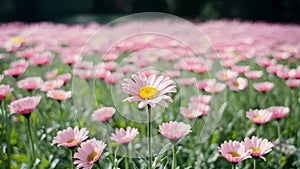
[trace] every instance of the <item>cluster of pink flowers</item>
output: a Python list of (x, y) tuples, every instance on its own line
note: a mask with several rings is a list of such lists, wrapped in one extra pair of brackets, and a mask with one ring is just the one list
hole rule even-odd
[(277, 120), (282, 118), (286, 116), (289, 112), (290, 111), (289, 107), (279, 106), (272, 106), (266, 109), (260, 109), (250, 110), (246, 112), (246, 117), (253, 122), (257, 124), (263, 124), (269, 122), (272, 118), (277, 119)]
[(272, 151), (273, 144), (266, 139), (259, 138), (255, 136), (254, 135), (251, 139), (247, 137), (248, 138), (245, 138), (243, 142), (234, 141), (230, 140), (229, 142), (225, 141), (219, 148), (219, 150), (222, 156), (232, 163), (237, 163), (251, 157), (258, 157), (264, 160), (265, 161), (266, 160), (264, 156), (262, 156)]

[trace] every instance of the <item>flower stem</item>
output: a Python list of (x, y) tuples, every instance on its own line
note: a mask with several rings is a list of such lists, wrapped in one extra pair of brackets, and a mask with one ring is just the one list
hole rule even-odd
[(110, 152), (109, 157), (113, 164), (113, 167), (115, 167), (115, 165), (113, 153), (112, 147), (110, 143), (110, 139), (108, 134), (110, 133), (110, 127), (108, 122), (104, 122), (104, 123), (106, 126), (107, 132), (105, 136), (106, 136), (107, 143), (109, 148), (109, 154)]
[(176, 163), (176, 147), (174, 143), (173, 146), (173, 158), (172, 165), (172, 169), (175, 169), (177, 164)]
[(33, 163), (31, 164), (34, 164), (36, 158), (35, 155), (35, 150), (33, 141), (32, 136), (30, 122), (30, 117), (28, 117), (30, 116), (26, 117), (28, 125), (29, 133), (30, 140), (31, 144), (32, 152), (33, 162), (32, 160)]
[(151, 116), (151, 107), (148, 103), (147, 107), (148, 109), (148, 132), (147, 130), (148, 138), (148, 160), (149, 164), (148, 169), (152, 169), (152, 148), (151, 141), (152, 133), (151, 129), (152, 131)]
[(125, 165), (125, 169), (129, 169), (129, 150), (128, 146), (130, 145), (125, 145), (126, 149), (126, 154)]
[(70, 165), (70, 169), (71, 169), (75, 168), (73, 166), (73, 151), (74, 150), (70, 149), (70, 161), (71, 161)]
[(253, 162), (253, 169), (256, 169), (256, 159), (254, 159)]
[(281, 153), (282, 155), (281, 150), (282, 148), (281, 137), (280, 122), (281, 121), (277, 120), (277, 128), (278, 136), (279, 144), (279, 148), (278, 161), (279, 165), (278, 165), (280, 169), (281, 161)]
[[(10, 169), (11, 150), (10, 137), (10, 126), (11, 128), (10, 123), (11, 125), (8, 112), (6, 112), (6, 102), (4, 98), (2, 101), (2, 113), (5, 114), (6, 127), (6, 131), (7, 147), (7, 157), (8, 169)], [(4, 161), (3, 162), (4, 164)]]

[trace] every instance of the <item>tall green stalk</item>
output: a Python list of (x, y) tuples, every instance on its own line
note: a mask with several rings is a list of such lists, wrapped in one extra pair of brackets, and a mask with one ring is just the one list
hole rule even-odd
[(70, 161), (71, 161), (70, 165), (70, 169), (73, 169), (74, 168), (73, 161), (73, 149), (70, 149)]
[(28, 131), (31, 144), (32, 155), (33, 159), (32, 164), (34, 164), (36, 158), (35, 153), (34, 142), (33, 141), (31, 129), (30, 122), (30, 117), (29, 116), (25, 116), (27, 120), (28, 127)]
[[(7, 156), (8, 160), (7, 158), (8, 167), (7, 165), (8, 169), (12, 168), (10, 167), (11, 157), (11, 149), (10, 138), (11, 128), (10, 123), (11, 125), (8, 112), (6, 112), (6, 104), (5, 97), (2, 101), (2, 112), (5, 116), (6, 128), (6, 132), (7, 148)], [(4, 164), (4, 161), (3, 162)]]
[(282, 152), (281, 151), (282, 147), (281, 143), (282, 145), (281, 140), (281, 135), (280, 122), (281, 121), (277, 120), (277, 130), (279, 143), (279, 147), (278, 162), (279, 169), (281, 165), (281, 160)]
[(128, 144), (126, 145), (125, 146), (126, 150), (126, 154), (125, 165), (125, 169), (129, 169), (129, 146), (128, 148), (129, 144)]
[(254, 157), (253, 164), (253, 169), (256, 169), (256, 159)]
[(177, 145), (173, 144), (173, 158), (172, 165), (172, 169), (175, 169), (177, 164), (176, 163), (176, 146)]
[(147, 105), (148, 111), (148, 125), (147, 130), (148, 128), (147, 132), (148, 138), (148, 163), (149, 161), (148, 169), (152, 169), (152, 147), (151, 143), (152, 131), (151, 116), (151, 106), (149, 105)]

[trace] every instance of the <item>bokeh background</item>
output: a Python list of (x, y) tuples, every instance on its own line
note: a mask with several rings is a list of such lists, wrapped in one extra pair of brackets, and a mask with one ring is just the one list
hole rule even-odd
[(107, 22), (124, 15), (140, 12), (146, 12), (150, 11), (155, 12), (162, 12), (172, 14), (192, 20), (201, 21), (224, 18), (227, 19), (234, 19), (256, 21), (261, 21), (287, 23), (300, 23), (300, 0), (253, 0), (249, 1), (233, 0), (0, 0), (0, 22), (9, 22), (14, 21), (31, 22), (46, 21), (72, 23), (81, 23), (93, 21), (102, 22)]

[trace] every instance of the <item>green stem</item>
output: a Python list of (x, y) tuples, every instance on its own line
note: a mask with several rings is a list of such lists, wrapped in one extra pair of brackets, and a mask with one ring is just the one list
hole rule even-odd
[[(10, 124), (11, 124), (10, 122), (9, 115), (6, 111), (6, 104), (5, 97), (2, 102), (2, 113), (5, 114), (6, 127), (6, 131), (7, 147), (7, 157), (8, 157), (7, 161), (8, 165), (8, 169), (12, 168), (10, 167), (11, 157), (11, 151), (10, 136), (11, 131), (10, 130), (10, 126), (11, 128)], [(4, 164), (4, 161), (3, 162)]]
[(125, 145), (126, 149), (126, 154), (125, 165), (125, 169), (129, 169), (129, 150), (128, 146), (130, 145), (127, 145), (129, 144)]
[(261, 126), (260, 128), (261, 125), (257, 124), (256, 136), (259, 137), (260, 137), (260, 130)]
[(70, 165), (70, 169), (71, 169), (75, 168), (73, 166), (73, 151), (74, 150), (70, 149), (70, 161), (71, 161)]
[(108, 123), (109, 122), (104, 122), (105, 126), (106, 124), (107, 131), (106, 136), (105, 134), (107, 142), (109, 149), (109, 154), (110, 152), (109, 157), (113, 164), (113, 167), (115, 167), (114, 158), (111, 144), (110, 143), (110, 139), (108, 133), (110, 133), (110, 128), (109, 130), (110, 127)]
[(253, 162), (253, 169), (256, 169), (256, 159), (254, 159)]
[(278, 156), (279, 154), (278, 159), (279, 167), (280, 169), (281, 161), (281, 157), (282, 155), (281, 150), (282, 148), (281, 137), (280, 122), (281, 121), (277, 120), (277, 130), (278, 134), (279, 146), (279, 152)]
[(31, 164), (34, 164), (36, 158), (35, 155), (35, 151), (34, 144), (31, 131), (30, 121), (30, 117), (26, 117), (28, 125), (29, 133), (30, 140), (31, 144), (32, 153), (33, 161), (32, 160), (33, 163)]
[(2, 151), (3, 149), (2, 150), (2, 145), (0, 143), (0, 154), (2, 162), (2, 167), (3, 169), (6, 168), (4, 161), (4, 155)]
[(151, 116), (151, 106), (149, 105), (147, 105), (148, 111), (148, 129), (147, 127), (148, 131), (147, 130), (148, 138), (148, 160), (149, 164), (148, 169), (152, 169), (152, 147), (151, 143), (152, 131)]
[(177, 164), (176, 163), (176, 147), (174, 143), (173, 146), (173, 158), (172, 165), (172, 169), (175, 169)]
[(232, 164), (232, 169), (235, 169), (235, 164)]

